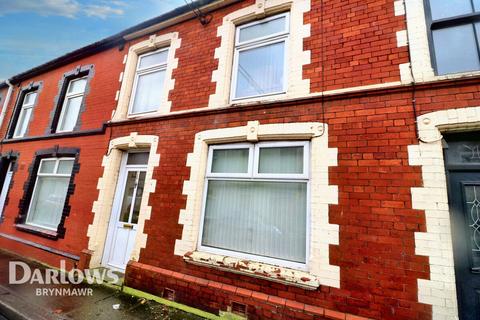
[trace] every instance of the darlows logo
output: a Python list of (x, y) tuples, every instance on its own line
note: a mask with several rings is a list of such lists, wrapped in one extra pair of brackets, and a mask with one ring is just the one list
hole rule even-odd
[[(66, 272), (66, 263), (63, 259), (60, 264), (60, 270), (47, 268), (45, 269), (33, 268), (24, 262), (20, 261), (9, 261), (9, 284), (17, 285), (24, 284), (47, 285), (77, 285), (85, 282), (89, 284), (100, 284), (107, 282), (114, 284), (118, 283), (120, 279), (112, 270), (103, 269), (81, 270), (76, 268)], [(92, 295), (92, 288), (57, 288), (53, 289), (45, 288), (37, 288), (36, 295)]]

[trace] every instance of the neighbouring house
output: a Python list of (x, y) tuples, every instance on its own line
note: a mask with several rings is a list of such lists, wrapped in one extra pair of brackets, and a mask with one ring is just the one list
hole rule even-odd
[(480, 3), (467, 1), (405, 0), (200, 0), (192, 4), (201, 10), (195, 12), (187, 5), (18, 75), (0, 85), (1, 126), (0, 163), (0, 247), (56, 266), (65, 258), (71, 267), (105, 267), (124, 272), (126, 285), (216, 313), (225, 310), (255, 319), (477, 319), (480, 312), (480, 61), (478, 20)]

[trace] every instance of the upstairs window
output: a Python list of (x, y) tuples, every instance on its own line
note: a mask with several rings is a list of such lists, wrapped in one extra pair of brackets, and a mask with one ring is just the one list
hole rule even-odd
[(427, 11), (429, 11), (429, 26), (431, 34), (433, 61), (437, 74), (441, 75), (480, 70), (480, 0), (458, 0), (454, 1), (440, 0), (427, 0)]
[(41, 160), (37, 174), (32, 198), (27, 215), (26, 224), (35, 226), (54, 231), (56, 231), (61, 220), (74, 163), (74, 158), (48, 158)]
[(251, 23), (236, 27), (236, 33), (232, 88), (232, 100), (284, 93), (286, 92), (287, 67), (286, 58), (289, 34), (289, 14), (285, 13)]
[(20, 111), (17, 119), (18, 119), (14, 130), (13, 137), (18, 138), (22, 137), (26, 134), (32, 113), (33, 108), (37, 97), (37, 92), (30, 92), (25, 94), (22, 102)]
[(131, 102), (129, 110), (129, 115), (134, 115), (156, 111), (160, 108), (160, 104), (164, 93), (164, 86), (168, 55), (168, 48), (164, 48), (153, 52), (147, 53), (139, 56), (136, 71), (134, 82)]
[(209, 150), (202, 230), (199, 242), (201, 250), (222, 255), (233, 256), (271, 263), (277, 263), (293, 267), (303, 267), (307, 260), (308, 222), (309, 157), (309, 142), (286, 142), (265, 142), (254, 144), (245, 143), (213, 146)]
[(67, 89), (65, 95), (61, 111), (59, 118), (56, 132), (64, 132), (73, 131), (77, 123), (78, 117), (80, 112), (80, 108), (82, 104), (84, 98), (85, 90), (87, 82), (87, 77), (83, 77), (81, 78), (73, 79), (69, 81)]

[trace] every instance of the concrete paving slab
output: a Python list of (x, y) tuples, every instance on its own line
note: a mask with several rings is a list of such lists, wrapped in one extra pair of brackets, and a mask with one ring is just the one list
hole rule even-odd
[[(13, 261), (22, 261), (26, 263), (32, 268), (37, 268), (44, 274), (46, 267), (40, 264), (22, 258), (0, 250), (0, 320), (4, 320), (2, 317), (8, 320), (20, 319), (41, 320), (82, 320), (87, 319), (110, 320), (120, 319), (124, 320), (151, 319), (169, 319), (198, 320), (203, 318), (154, 302), (128, 295), (118, 290), (119, 287), (109, 287), (101, 285), (91, 285), (83, 283), (76, 285), (72, 284), (44, 285), (26, 283), (22, 284), (10, 284), (8, 274), (8, 262)], [(65, 295), (60, 291), (71, 290), (91, 290), (92, 295)], [(45, 296), (43, 289), (49, 290)], [(56, 288), (61, 295), (56, 294)], [(17, 279), (21, 278), (20, 274)]]

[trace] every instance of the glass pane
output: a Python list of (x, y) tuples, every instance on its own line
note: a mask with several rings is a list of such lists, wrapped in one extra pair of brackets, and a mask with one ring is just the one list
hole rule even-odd
[(432, 15), (432, 19), (436, 20), (456, 16), (471, 13), (472, 9), (470, 0), (430, 0), (430, 6)]
[(470, 233), (470, 245), (472, 252), (472, 259), (473, 265), (472, 267), (476, 268), (480, 268), (480, 185), (476, 186), (465, 186), (466, 210), (466, 219)]
[(127, 161), (127, 165), (145, 165), (148, 163), (149, 153), (147, 152), (139, 152), (137, 153), (129, 153), (128, 156)]
[(245, 149), (217, 149), (213, 151), (211, 173), (248, 173), (249, 148)]
[(133, 194), (135, 189), (137, 175), (137, 171), (129, 171), (127, 174), (127, 178), (126, 185), (125, 185), (123, 198), (119, 221), (122, 222), (129, 222), (129, 220), (131, 208), (133, 198)]
[(263, 256), (304, 263), (306, 259), (306, 221), (307, 187), (306, 183), (271, 182), (249, 181), (227, 181), (211, 180), (208, 185), (202, 245), (212, 247)]
[(32, 110), (32, 108), (27, 108), (29, 109), (22, 109), (20, 113), (16, 128), (14, 135), (18, 137), (20, 137), (24, 136), (27, 130)]
[(286, 17), (283, 16), (276, 19), (253, 25), (249, 27), (241, 28), (239, 32), (239, 42), (243, 42), (263, 37), (282, 32), (286, 30), (285, 23), (286, 25)]
[(136, 93), (135, 94), (133, 106), (132, 113), (137, 113), (153, 111), (157, 110), (160, 104), (164, 88), (163, 88), (165, 73), (165, 71), (158, 71), (151, 73), (145, 74), (138, 76)]
[(474, 7), (474, 11), (477, 12), (479, 12), (480, 10), (480, 0), (473, 0)]
[(28, 222), (40, 225), (48, 228), (52, 228), (56, 229), (61, 218), (67, 192), (69, 182), (69, 178), (49, 177), (38, 177), (36, 187), (27, 221)]
[(480, 141), (448, 141), (448, 145), (447, 154), (448, 164), (455, 164), (459, 165), (472, 164), (480, 164)]
[(139, 67), (137, 68), (142, 69), (147, 68), (155, 65), (164, 64), (167, 62), (168, 54), (168, 50), (164, 50), (166, 51), (161, 51), (156, 53), (143, 56), (140, 57)]
[(259, 163), (259, 167), (258, 169), (259, 173), (269, 173), (292, 174), (302, 174), (304, 169), (303, 166), (303, 147), (278, 147), (273, 148), (260, 148)]
[(479, 59), (474, 34), (473, 25), (469, 24), (468, 25), (464, 25), (441, 29), (433, 31), (433, 39), (438, 72), (440, 74), (444, 74), (471, 71), (480, 69)]
[(83, 79), (72, 80), (70, 83), (68, 93), (82, 93), (84, 92), (87, 80), (86, 78), (81, 78)]
[(236, 91), (236, 98), (252, 96), (271, 93), (281, 92), (285, 89), (283, 88), (284, 80), (284, 57), (285, 43), (281, 42), (247, 50), (240, 51), (238, 55), (238, 65)]
[(75, 160), (60, 160), (57, 172), (59, 174), (69, 174), (69, 176), (72, 172), (74, 161)]
[(74, 98), (68, 98), (67, 102), (64, 107), (65, 108), (62, 119), (61, 118), (59, 126), (58, 131), (72, 131), (76, 126), (80, 109), (83, 98), (83, 96), (78, 96)]
[(135, 197), (135, 201), (134, 208), (133, 210), (131, 223), (135, 223), (134, 224), (138, 223), (138, 219), (141, 205), (141, 200), (143, 195), (145, 180), (146, 172), (140, 172), (136, 195)]
[(36, 92), (32, 92), (27, 94), (26, 93), (24, 100), (23, 105), (30, 105), (34, 103), (36, 98), (37, 94)]
[(42, 160), (41, 163), (39, 171), (41, 173), (49, 173), (53, 174), (55, 169), (56, 161), (57, 160)]

